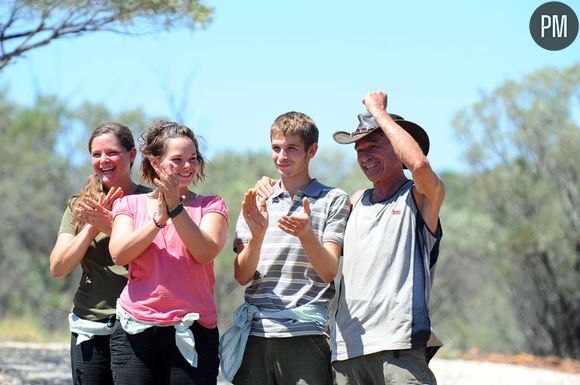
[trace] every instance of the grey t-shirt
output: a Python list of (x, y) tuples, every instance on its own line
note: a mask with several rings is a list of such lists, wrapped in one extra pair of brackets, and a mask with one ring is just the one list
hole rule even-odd
[(439, 224), (434, 235), (423, 221), (413, 197), (413, 181), (408, 181), (390, 197), (380, 202), (371, 202), (372, 190), (365, 191), (360, 200), (354, 207), (347, 223), (336, 314), (332, 323), (332, 360), (344, 360), (385, 350), (407, 349), (426, 346), (431, 334), (431, 325), (429, 317), (429, 305), (431, 285), (442, 232)]

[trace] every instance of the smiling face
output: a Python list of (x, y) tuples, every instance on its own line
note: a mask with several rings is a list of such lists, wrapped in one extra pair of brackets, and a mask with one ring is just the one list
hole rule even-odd
[(386, 180), (396, 173), (402, 173), (402, 164), (395, 152), (388, 138), (381, 131), (377, 130), (356, 142), (355, 149), (357, 152), (357, 161), (361, 169), (365, 175), (375, 186)]
[(92, 166), (95, 172), (101, 179), (107, 188), (116, 187), (122, 187), (131, 181), (131, 164), (134, 160), (136, 155), (136, 149), (127, 150), (120, 142), (114, 133), (106, 133), (93, 138), (90, 147), (91, 160)]
[(175, 138), (170, 138), (166, 139), (163, 153), (159, 159), (159, 164), (161, 168), (168, 171), (172, 169), (176, 172), (179, 178), (179, 184), (181, 188), (185, 188), (194, 181), (199, 169), (198, 154), (194, 143), (189, 138), (183, 137), (179, 137)]
[(308, 175), (308, 170), (309, 162), (316, 152), (317, 147), (316, 143), (305, 149), (305, 144), (301, 137), (297, 135), (286, 135), (278, 134), (271, 137), (272, 159), (281, 177), (290, 178), (292, 177)]

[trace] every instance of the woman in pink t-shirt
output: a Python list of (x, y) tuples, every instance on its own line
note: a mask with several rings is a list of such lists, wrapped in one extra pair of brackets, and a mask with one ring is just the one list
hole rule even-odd
[(189, 128), (173, 122), (158, 121), (142, 137), (142, 178), (157, 187), (151, 193), (125, 197), (115, 203), (113, 227), (109, 247), (115, 265), (129, 265), (128, 282), (118, 301), (116, 314), (123, 326), (115, 331), (111, 339), (111, 362), (115, 384), (216, 384), (219, 363), (218, 348), (217, 312), (214, 297), (214, 283), (213, 260), (224, 247), (228, 229), (228, 214), (225, 202), (219, 196), (200, 196), (189, 190), (188, 185), (204, 180), (204, 162), (195, 136)]

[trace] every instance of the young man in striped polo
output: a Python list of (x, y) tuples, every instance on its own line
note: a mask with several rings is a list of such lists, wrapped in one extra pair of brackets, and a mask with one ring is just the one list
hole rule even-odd
[[(221, 348), (222, 374), (235, 384), (274, 385), (292, 384), (327, 385), (332, 383), (328, 329), (329, 304), (335, 293), (333, 280), (336, 274), (343, 241), (343, 236), (350, 207), (348, 196), (341, 190), (323, 185), (309, 175), (309, 163), (317, 152), (318, 130), (312, 118), (298, 112), (289, 112), (277, 117), (270, 131), (272, 159), (280, 177), (268, 199), (259, 198), (255, 189), (250, 189), (245, 196), (234, 239), (234, 248), (237, 253), (235, 261), (235, 278), (242, 285), (249, 284), (245, 292), (245, 302), (234, 314), (235, 326), (224, 335)], [(234, 329), (238, 335), (232, 337)]]

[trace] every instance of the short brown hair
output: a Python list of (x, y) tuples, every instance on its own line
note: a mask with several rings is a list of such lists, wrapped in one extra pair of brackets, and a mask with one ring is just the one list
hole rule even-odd
[(271, 127), (270, 138), (271, 139), (276, 135), (281, 134), (285, 136), (294, 135), (301, 137), (305, 145), (305, 149), (307, 150), (314, 144), (318, 142), (318, 135), (319, 137), (318, 129), (313, 119), (303, 113), (292, 111), (281, 115), (276, 118)]
[(142, 180), (147, 181), (152, 185), (154, 179), (159, 177), (150, 162), (149, 157), (158, 157), (162, 156), (165, 150), (165, 144), (167, 139), (174, 138), (186, 138), (191, 140), (195, 147), (197, 155), (197, 160), (199, 164), (199, 170), (193, 181), (194, 184), (205, 179), (205, 160), (199, 150), (199, 146), (198, 141), (192, 130), (185, 126), (171, 121), (160, 120), (153, 123), (140, 137), (140, 150), (143, 156), (141, 164)]

